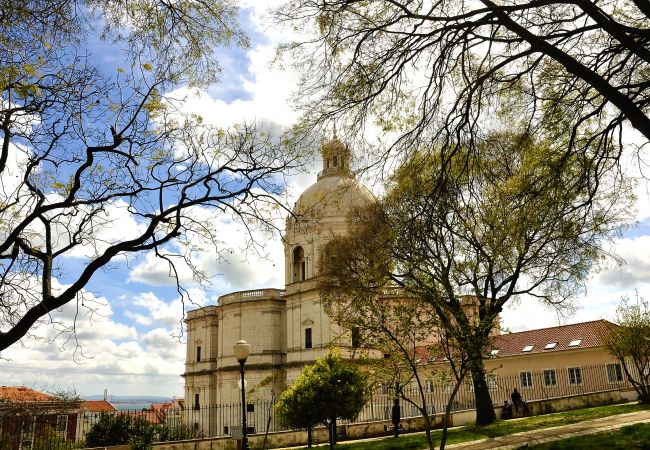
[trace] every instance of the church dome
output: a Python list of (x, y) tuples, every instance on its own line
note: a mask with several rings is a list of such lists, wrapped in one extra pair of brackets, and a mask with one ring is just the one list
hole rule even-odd
[(353, 208), (363, 206), (375, 201), (374, 195), (362, 184), (356, 180), (354, 174), (349, 170), (350, 151), (348, 147), (337, 138), (335, 133), (333, 139), (323, 145), (321, 151), (323, 159), (323, 169), (318, 175), (318, 180), (304, 191), (297, 201), (293, 209), (294, 215), (299, 216), (316, 218), (335, 217), (345, 217)]
[(323, 218), (328, 217), (341, 216), (345, 217), (353, 208), (367, 205), (375, 201), (374, 195), (364, 186), (355, 179), (350, 177), (338, 175), (322, 177), (308, 188), (307, 188), (297, 201), (293, 209), (293, 213), (298, 217), (303, 216)]

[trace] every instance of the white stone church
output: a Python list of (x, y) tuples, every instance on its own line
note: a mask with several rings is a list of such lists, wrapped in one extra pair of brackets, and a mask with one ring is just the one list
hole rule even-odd
[[(246, 401), (275, 400), (284, 389), (295, 381), (304, 366), (327, 354), (331, 347), (337, 347), (344, 358), (352, 358), (356, 352), (351, 330), (340, 327), (329, 318), (317, 288), (317, 273), (321, 258), (325, 257), (327, 244), (335, 236), (346, 233), (348, 213), (354, 208), (372, 203), (375, 199), (372, 193), (357, 180), (349, 168), (350, 150), (336, 136), (322, 147), (323, 167), (316, 182), (300, 196), (286, 222), (286, 232), (283, 238), (285, 254), (285, 289), (265, 288), (231, 293), (219, 297), (218, 304), (187, 312), (187, 348), (185, 370), (185, 404), (189, 407), (188, 424), (208, 436), (228, 434), (230, 427), (239, 425), (241, 419), (235, 407), (235, 415), (226, 414), (214, 405), (240, 404), (239, 365), (234, 356), (233, 345), (240, 339), (250, 343), (250, 355), (246, 363)], [(544, 384), (543, 389), (552, 389), (562, 383), (556, 381), (556, 367), (565, 367), (571, 387), (571, 373), (582, 372), (582, 368), (602, 371), (601, 377), (609, 382), (609, 386), (598, 388), (605, 391), (623, 379), (612, 379), (610, 367), (617, 364), (603, 348), (596, 328), (603, 326), (604, 321), (583, 323), (503, 335), (495, 328), (494, 349), (485, 363), (493, 376), (528, 376), (526, 386), (531, 388), (532, 369), (553, 372), (552, 385)], [(468, 317), (475, 316), (477, 305), (471, 296), (463, 306)], [(400, 301), (406, 298), (400, 290), (387, 290), (384, 296)], [(558, 369), (558, 381), (563, 371)]]
[(352, 345), (351, 332), (333, 324), (325, 311), (316, 287), (315, 277), (327, 243), (336, 235), (345, 233), (348, 213), (351, 209), (374, 201), (374, 195), (356, 179), (349, 167), (350, 150), (336, 136), (322, 147), (323, 167), (316, 182), (300, 196), (286, 222), (286, 233), (283, 239), (285, 252), (285, 289), (264, 288), (227, 294), (220, 297), (217, 305), (209, 306), (189, 312), (187, 316), (187, 350), (185, 370), (185, 400), (187, 405), (197, 409), (204, 406), (239, 402), (239, 366), (233, 354), (233, 345), (241, 338), (250, 344), (250, 355), (246, 363), (247, 400), (269, 400), (275, 398), (298, 377), (303, 366), (325, 355), (332, 345), (342, 348), (343, 356)]

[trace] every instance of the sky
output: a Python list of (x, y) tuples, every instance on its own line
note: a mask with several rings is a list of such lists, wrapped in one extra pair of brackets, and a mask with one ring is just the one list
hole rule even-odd
[[(268, 258), (238, 252), (244, 245), (241, 234), (231, 222), (223, 220), (222, 239), (231, 243), (234, 250), (228, 261), (218, 262), (215, 254), (207, 252), (195, 261), (198, 266), (214, 273), (210, 290), (202, 290), (186, 272), (180, 276), (192, 295), (194, 305), (182, 305), (166, 267), (150, 254), (119, 260), (107, 270), (97, 273), (87, 289), (96, 306), (96, 313), (89, 317), (83, 309), (78, 311), (76, 341), (55, 337), (56, 329), (50, 326), (39, 329), (29, 338), (3, 352), (0, 361), (0, 385), (23, 385), (43, 390), (74, 390), (81, 395), (101, 394), (104, 390), (116, 395), (139, 395), (182, 396), (185, 347), (182, 324), (183, 311), (216, 302), (218, 296), (233, 291), (268, 287), (283, 288), (284, 253), (279, 236), (258, 235), (265, 242)], [(289, 98), (296, 88), (297, 75), (289, 70), (270, 66), (276, 45), (286, 39), (282, 32), (268, 23), (266, 10), (272, 3), (251, 0), (242, 3), (241, 22), (251, 38), (251, 46), (248, 50), (234, 49), (221, 52), (223, 74), (221, 82), (204, 90), (200, 96), (193, 96), (185, 107), (224, 127), (239, 121), (265, 121), (284, 128), (291, 125), (299, 115), (289, 106)], [(589, 279), (586, 295), (576, 299), (576, 312), (565, 318), (529, 299), (508, 305), (502, 316), (502, 328), (515, 331), (604, 318), (613, 319), (616, 306), (622, 296), (650, 296), (650, 186), (643, 180), (637, 187), (638, 198), (636, 216), (639, 225), (614, 242), (613, 248), (627, 263), (621, 267), (611, 264)], [(290, 192), (293, 199), (316, 180), (317, 168), (315, 164), (306, 173), (290, 178)], [(112, 212), (117, 220), (115, 227), (106, 233), (122, 233), (138, 224), (117, 204)], [(77, 311), (75, 305), (67, 305), (59, 315), (60, 320), (73, 320)], [(96, 51), (108, 51), (105, 47), (98, 46)], [(58, 284), (65, 285), (67, 280), (61, 279)]]

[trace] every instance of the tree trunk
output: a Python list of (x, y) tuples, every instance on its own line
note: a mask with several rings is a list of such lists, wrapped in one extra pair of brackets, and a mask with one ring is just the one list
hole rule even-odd
[(451, 411), (452, 401), (451, 397), (445, 408), (445, 412), (443, 418), (443, 426), (441, 434), (440, 445), (440, 449), (443, 450), (445, 449), (448, 432), (448, 429), (450, 425)]
[(336, 418), (332, 418), (334, 419), (330, 419), (328, 426), (329, 438), (329, 446), (330, 450), (334, 449), (334, 448), (336, 444)]
[(430, 450), (435, 450), (434, 444), (433, 441), (431, 434), (431, 418), (425, 410), (423, 415), (425, 427), (425, 433), (427, 442), (429, 449)]
[(451, 394), (446, 405), (443, 420), (443, 426), (441, 435), (440, 446), (440, 450), (444, 450), (445, 449), (448, 432), (448, 429), (451, 424), (451, 413), (452, 405), (460, 388), (465, 377), (464, 370), (463, 368), (463, 375), (457, 379)]
[(486, 425), (496, 421), (496, 415), (489, 390), (487, 385), (484, 366), (483, 365), (482, 356), (480, 352), (472, 352), (477, 354), (471, 356), (470, 368), (474, 390), (476, 409), (476, 425)]
[(646, 404), (650, 404), (650, 393), (648, 390), (648, 378), (643, 374), (644, 370), (640, 365), (637, 360), (633, 360), (633, 365), (632, 370), (638, 374), (638, 380), (636, 380), (628, 365), (628, 363), (624, 357), (618, 357), (626, 377), (629, 383), (636, 391), (640, 402)]
[(308, 444), (308, 448), (311, 448), (313, 444), (313, 428), (311, 427), (310, 426), (307, 430)]

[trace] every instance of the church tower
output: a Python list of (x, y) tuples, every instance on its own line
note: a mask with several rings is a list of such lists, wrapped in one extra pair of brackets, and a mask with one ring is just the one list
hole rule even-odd
[(350, 169), (350, 149), (333, 134), (333, 138), (321, 147), (322, 168), (315, 183), (305, 190), (294, 206), (291, 214), (287, 219), (284, 241), (285, 253), (285, 293), (287, 329), (287, 381), (290, 385), (299, 374), (302, 367), (327, 353), (331, 344), (344, 345), (340, 340), (347, 333), (331, 321), (325, 312), (321, 298), (316, 288), (319, 265), (327, 245), (335, 236), (345, 234), (347, 229), (347, 215), (353, 208), (367, 205), (375, 200), (373, 194), (358, 181)]
[[(283, 238), (285, 253), (285, 289), (265, 288), (228, 293), (219, 297), (218, 303), (188, 312), (186, 320), (187, 332), (187, 349), (185, 369), (185, 401), (189, 408), (187, 422), (197, 433), (200, 429), (207, 434), (228, 434), (231, 427), (238, 425), (238, 418), (215, 415), (216, 409), (203, 408), (208, 405), (231, 404), (239, 401), (239, 365), (234, 356), (233, 344), (242, 338), (250, 344), (251, 352), (246, 364), (247, 398), (252, 401), (273, 399), (297, 378), (304, 366), (327, 354), (331, 345), (345, 347), (351, 344), (350, 333), (333, 323), (326, 313), (317, 288), (318, 267), (327, 244), (333, 237), (347, 233), (347, 215), (352, 209), (376, 201), (371, 192), (357, 181), (350, 167), (350, 150), (335, 135), (321, 147), (322, 168), (315, 183), (305, 190), (296, 203), (286, 222), (286, 231)], [(255, 415), (251, 414), (249, 426), (258, 427), (267, 425), (253, 422)]]

